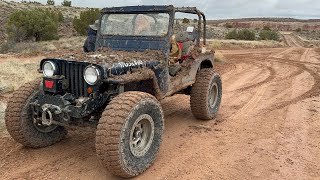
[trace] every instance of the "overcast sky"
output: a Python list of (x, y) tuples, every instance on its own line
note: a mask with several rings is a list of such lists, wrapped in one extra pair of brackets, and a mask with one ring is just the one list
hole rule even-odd
[[(248, 17), (287, 17), (307, 19), (312, 18), (320, 19), (320, 0), (115, 0), (111, 1), (105, 0), (72, 0), (72, 6), (91, 7), (96, 7), (100, 8), (105, 7), (119, 6), (136, 5), (170, 4), (177, 6), (196, 6), (206, 14), (209, 19), (241, 18)], [(61, 0), (55, 0), (56, 4), (61, 4)], [(46, 4), (46, 0), (36, 0)], [(19, 1), (21, 0), (14, 0)]]

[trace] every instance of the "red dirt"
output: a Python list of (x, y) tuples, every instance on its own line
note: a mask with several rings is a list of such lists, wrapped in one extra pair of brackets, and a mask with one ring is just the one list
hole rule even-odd
[[(223, 94), (222, 105), (216, 121), (200, 121), (195, 119), (191, 113), (188, 95), (178, 95), (165, 99), (162, 103), (165, 115), (165, 129), (163, 142), (154, 165), (136, 179), (197, 179), (320, 179), (320, 173), (320, 121), (320, 101), (319, 97), (320, 89), (320, 55), (318, 51), (301, 47), (290, 47), (292, 48), (273, 49), (239, 50), (221, 51), (228, 61), (223, 64), (218, 64), (217, 69), (222, 74), (223, 88)], [(53, 146), (41, 149), (30, 149), (22, 147), (5, 134), (0, 139), (0, 169), (1, 179), (116, 179), (100, 163), (95, 153), (95, 136), (94, 129), (88, 128), (79, 128), (71, 132), (65, 140)], [(300, 46), (294, 42), (290, 45)]]

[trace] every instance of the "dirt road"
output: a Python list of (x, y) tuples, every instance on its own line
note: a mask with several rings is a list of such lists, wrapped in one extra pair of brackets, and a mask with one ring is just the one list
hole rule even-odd
[[(298, 179), (320, 179), (320, 173), (320, 112), (320, 51), (313, 49), (306, 49), (294, 43), (290, 44), (297, 47), (278, 49), (241, 50), (233, 51), (222, 51), (228, 62), (220, 64), (216, 67), (222, 75), (223, 83), (223, 99), (221, 109), (216, 120), (205, 122), (196, 120), (192, 115), (190, 110), (189, 97), (184, 95), (176, 95), (162, 102), (165, 114), (165, 127), (164, 139), (158, 157), (153, 166), (136, 179)], [(30, 179), (116, 179), (101, 166), (95, 154), (94, 139), (94, 130), (89, 128), (81, 128), (69, 134), (67, 139), (51, 147), (40, 149), (27, 149), (16, 143), (6, 134), (0, 140), (0, 169), (1, 179), (13, 179), (17, 178)]]

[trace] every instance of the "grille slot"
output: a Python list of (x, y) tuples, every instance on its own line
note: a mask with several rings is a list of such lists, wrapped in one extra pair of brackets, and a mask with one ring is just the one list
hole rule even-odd
[(58, 61), (58, 65), (60, 70), (60, 74), (66, 76), (64, 77), (68, 80), (69, 86), (67, 92), (72, 94), (77, 97), (87, 97), (88, 95), (87, 90), (86, 92), (87, 86), (87, 85), (85, 82), (83, 75), (84, 68), (86, 67), (85, 65), (79, 62)]

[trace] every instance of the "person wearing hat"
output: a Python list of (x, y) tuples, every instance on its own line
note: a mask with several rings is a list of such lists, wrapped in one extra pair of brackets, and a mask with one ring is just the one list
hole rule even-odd
[(99, 24), (99, 19), (98, 21), (97, 19), (93, 25), (89, 25), (87, 32), (87, 38), (84, 44), (83, 48), (84, 52), (91, 52), (95, 51), (95, 47), (97, 32)]

